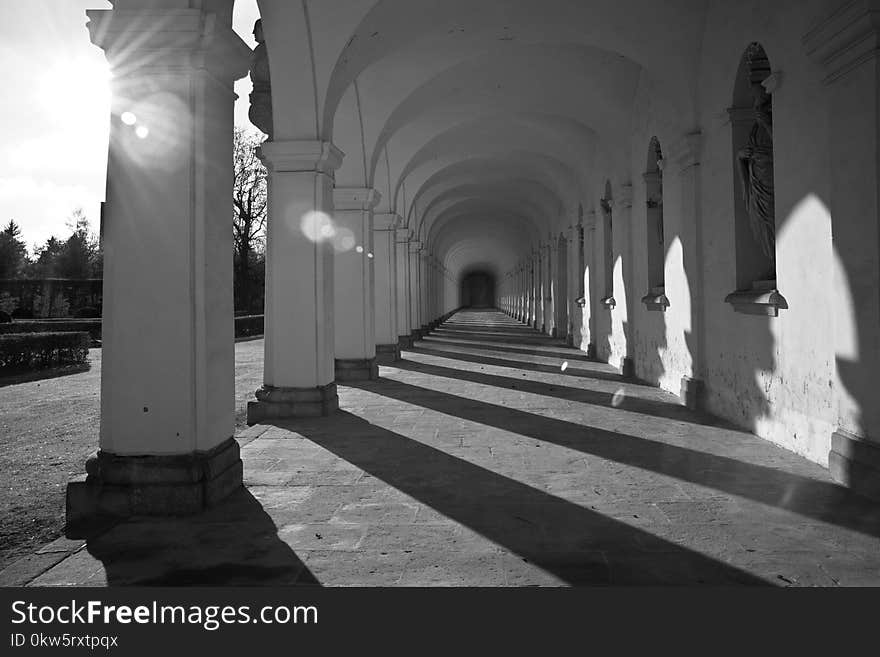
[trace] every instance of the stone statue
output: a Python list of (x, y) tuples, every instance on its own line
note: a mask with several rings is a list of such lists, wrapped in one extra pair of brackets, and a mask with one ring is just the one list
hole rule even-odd
[(255, 22), (253, 34), (258, 44), (252, 53), (250, 75), (254, 87), (250, 95), (250, 106), (248, 115), (251, 122), (271, 139), (273, 135), (273, 121), (270, 74), (267, 49), (261, 19)]
[(767, 278), (775, 278), (776, 265), (773, 160), (772, 98), (762, 83), (753, 81), (751, 88), (754, 100), (755, 122), (751, 130), (747, 146), (738, 152), (737, 157), (744, 201), (748, 212), (752, 231), (764, 254), (771, 264), (772, 268)]

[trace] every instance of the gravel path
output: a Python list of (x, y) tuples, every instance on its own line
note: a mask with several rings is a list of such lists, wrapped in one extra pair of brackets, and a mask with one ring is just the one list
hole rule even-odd
[[(64, 521), (65, 486), (70, 478), (83, 472), (85, 459), (97, 449), (99, 432), (101, 349), (93, 349), (89, 352), (91, 370), (80, 373), (0, 387), (0, 470), (3, 474), (0, 496), (0, 570), (18, 557), (61, 535)], [(236, 344), (236, 428), (244, 426), (246, 404), (262, 381), (263, 339)]]

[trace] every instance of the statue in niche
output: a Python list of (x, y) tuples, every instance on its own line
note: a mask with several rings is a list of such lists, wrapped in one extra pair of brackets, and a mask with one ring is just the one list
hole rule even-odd
[(250, 75), (253, 85), (253, 89), (250, 95), (250, 106), (248, 115), (251, 122), (271, 140), (273, 135), (273, 122), (270, 73), (268, 55), (261, 19), (258, 19), (255, 23), (253, 34), (258, 44), (252, 53)]
[(753, 78), (751, 88), (754, 101), (755, 121), (750, 133), (747, 145), (737, 153), (737, 157), (743, 196), (749, 216), (751, 229), (763, 253), (770, 263), (771, 267), (765, 278), (773, 280), (776, 276), (775, 225), (773, 160), (772, 97), (765, 87), (763, 81), (759, 82)]

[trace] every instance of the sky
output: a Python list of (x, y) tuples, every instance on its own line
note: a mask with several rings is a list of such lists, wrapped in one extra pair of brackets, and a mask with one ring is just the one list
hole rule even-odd
[[(69, 220), (75, 209), (82, 208), (97, 234), (100, 204), (104, 200), (109, 124), (109, 70), (101, 50), (89, 42), (86, 9), (111, 9), (107, 0), (0, 0), (0, 102), (0, 224), (5, 225), (14, 218), (30, 251), (53, 235), (65, 239), (70, 233)], [(251, 33), (258, 14), (256, 0), (236, 0), (233, 27), (249, 46), (256, 46)], [(239, 96), (235, 109), (236, 124), (250, 127), (246, 111), (251, 82), (246, 77), (234, 86)]]

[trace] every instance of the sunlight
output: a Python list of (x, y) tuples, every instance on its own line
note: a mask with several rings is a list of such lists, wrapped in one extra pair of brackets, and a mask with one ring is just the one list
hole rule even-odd
[(97, 121), (106, 122), (110, 100), (110, 71), (105, 59), (78, 57), (64, 61), (57, 61), (44, 72), (38, 82), (38, 96), (43, 107), (53, 114), (62, 114), (72, 129), (78, 129), (84, 124), (93, 123)]

